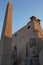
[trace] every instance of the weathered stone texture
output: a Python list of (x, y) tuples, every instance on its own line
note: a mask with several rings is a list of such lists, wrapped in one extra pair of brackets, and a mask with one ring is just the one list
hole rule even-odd
[[(8, 3), (6, 11), (5, 16), (3, 27), (2, 33), (2, 37), (5, 36), (10, 37), (11, 39), (12, 35), (12, 3), (10, 3), (12, 2)], [(10, 31), (10, 32), (9, 33), (9, 31)]]
[[(25, 64), (25, 60), (28, 60), (28, 57), (25, 56), (28, 55), (29, 53), (29, 44), (27, 49), (26, 51), (26, 44), (29, 43), (30, 40), (33, 36), (36, 40), (36, 44), (39, 49), (42, 49), (43, 47), (43, 31), (40, 25), (40, 20), (38, 19), (35, 18), (37, 17), (32, 16), (30, 19), (29, 23), (19, 30), (12, 35), (12, 3), (10, 3), (12, 2), (8, 3), (5, 16), (3, 27), (1, 39), (0, 48), (0, 65), (11, 65), (11, 51), (13, 56), (13, 52), (15, 45), (17, 47), (17, 51), (15, 55), (17, 54), (17, 65), (24, 65)], [(43, 50), (41, 50), (39, 54), (39, 60), (41, 65), (43, 65), (43, 56), (42, 58), (43, 54)], [(26, 53), (27, 50), (27, 54)], [(36, 59), (35, 58), (35, 60), (36, 60)], [(14, 61), (15, 61), (15, 60), (14, 59)], [(27, 62), (26, 61), (26, 63), (27, 63)]]
[(43, 48), (40, 52), (39, 57), (40, 64), (43, 65)]
[(10, 3), (12, 2), (8, 3), (5, 16), (3, 27), (1, 39), (1, 52), (0, 50), (1, 54), (0, 57), (1, 61), (0, 59), (0, 65), (11, 65), (11, 49), (12, 37), (12, 3)]
[[(35, 19), (33, 18), (28, 24), (13, 34), (12, 41), (12, 51), (15, 45), (17, 46), (17, 60), (21, 60), (20, 63), (20, 65), (22, 61), (23, 63), (23, 59), (25, 59), (26, 53), (26, 43), (29, 43), (29, 41), (31, 37), (35, 37), (36, 41), (38, 47), (41, 48), (43, 47), (43, 31), (39, 23), (39, 19), (38, 22), (36, 18)], [(29, 50), (29, 47), (28, 48)], [(22, 65), (23, 65), (24, 64), (22, 64)]]

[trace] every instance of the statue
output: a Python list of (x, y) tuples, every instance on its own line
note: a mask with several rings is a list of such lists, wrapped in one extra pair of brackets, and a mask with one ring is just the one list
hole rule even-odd
[(40, 50), (38, 49), (36, 45), (36, 41), (35, 38), (31, 38), (30, 40), (29, 47), (29, 65), (40, 65), (39, 58), (39, 54)]
[(40, 65), (39, 62), (39, 50), (36, 45), (36, 41), (35, 38), (32, 38), (30, 41), (30, 43), (29, 54), (30, 65)]

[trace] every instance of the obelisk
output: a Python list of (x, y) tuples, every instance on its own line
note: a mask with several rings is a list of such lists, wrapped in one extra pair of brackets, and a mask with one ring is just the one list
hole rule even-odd
[(1, 50), (1, 57), (2, 55), (1, 60), (1, 65), (11, 65), (11, 48), (12, 36), (12, 3), (10, 1), (7, 5), (5, 16), (3, 27), (1, 40), (2, 47)]

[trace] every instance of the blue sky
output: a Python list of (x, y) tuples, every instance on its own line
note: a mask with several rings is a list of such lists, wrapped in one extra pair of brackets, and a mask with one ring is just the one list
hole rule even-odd
[[(12, 10), (12, 34), (21, 28), (29, 22), (29, 18), (33, 15), (40, 19), (41, 19), (41, 25), (43, 29), (43, 0), (12, 0), (13, 9)], [(0, 0), (0, 36), (1, 38), (1, 34), (4, 20), (5, 13), (7, 4), (10, 0)]]

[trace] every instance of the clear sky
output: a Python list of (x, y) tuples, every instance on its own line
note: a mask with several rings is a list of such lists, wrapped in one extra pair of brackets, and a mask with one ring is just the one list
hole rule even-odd
[[(13, 9), (12, 10), (13, 14), (12, 15), (12, 34), (21, 28), (29, 22), (29, 18), (33, 15), (40, 19), (41, 19), (41, 25), (43, 29), (43, 0), (12, 0)], [(0, 0), (0, 36), (1, 38), (1, 34), (4, 20), (5, 13), (7, 4), (10, 0)]]

